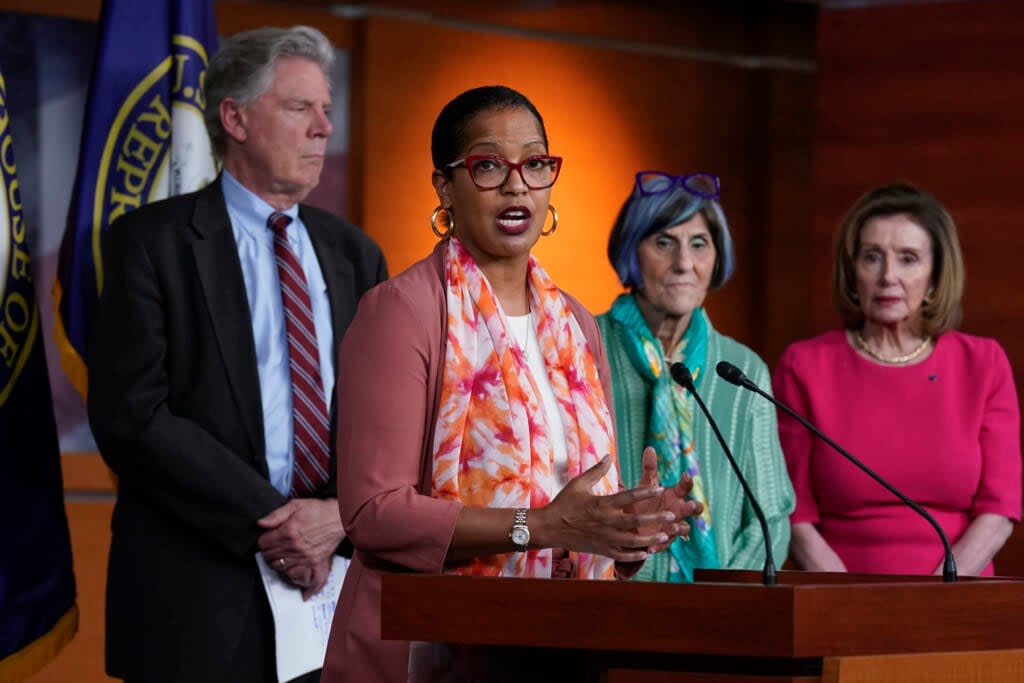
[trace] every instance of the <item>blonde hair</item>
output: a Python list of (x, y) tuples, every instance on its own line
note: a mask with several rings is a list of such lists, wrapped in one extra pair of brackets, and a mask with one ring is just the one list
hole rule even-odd
[(846, 329), (859, 329), (864, 325), (865, 318), (856, 294), (855, 262), (860, 245), (860, 236), (865, 224), (873, 218), (903, 214), (926, 231), (930, 237), (932, 252), (931, 292), (922, 305), (920, 319), (921, 333), (927, 336), (936, 336), (958, 327), (962, 319), (962, 298), (966, 279), (965, 268), (955, 223), (947, 211), (932, 195), (908, 183), (895, 183), (871, 190), (859, 198), (846, 214), (836, 234), (833, 268), (833, 301)]

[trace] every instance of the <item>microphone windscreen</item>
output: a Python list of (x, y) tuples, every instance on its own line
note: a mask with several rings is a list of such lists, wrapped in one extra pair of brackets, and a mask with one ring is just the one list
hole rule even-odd
[(748, 379), (745, 374), (737, 367), (727, 361), (720, 361), (716, 366), (716, 372), (720, 377), (730, 383), (741, 387)]
[(670, 367), (670, 373), (674, 381), (675, 381), (683, 387), (688, 389), (692, 387), (693, 382), (691, 373), (687, 367), (681, 362), (675, 362)]

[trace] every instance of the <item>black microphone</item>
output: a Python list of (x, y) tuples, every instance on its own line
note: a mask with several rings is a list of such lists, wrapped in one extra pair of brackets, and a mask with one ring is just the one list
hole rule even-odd
[(761, 527), (765, 543), (765, 562), (762, 574), (763, 585), (775, 585), (777, 581), (776, 567), (773, 558), (771, 537), (766, 519), (760, 506), (743, 475), (734, 458), (716, 423), (695, 388), (692, 376), (688, 368), (683, 363), (677, 362), (670, 365), (670, 373), (673, 380), (688, 391), (694, 398), (707, 418), (730, 464), (738, 479), (747, 498), (750, 502)]
[(918, 504), (886, 481), (866, 465), (836, 443), (803, 417), (786, 405), (761, 389), (738, 368), (727, 361), (720, 361), (716, 367), (717, 374), (728, 382), (754, 392), (765, 398), (781, 409), (867, 474), (929, 522), (939, 536), (944, 548), (943, 581), (949, 583), (957, 581), (957, 572), (955, 562), (950, 544), (942, 528), (930, 514)]

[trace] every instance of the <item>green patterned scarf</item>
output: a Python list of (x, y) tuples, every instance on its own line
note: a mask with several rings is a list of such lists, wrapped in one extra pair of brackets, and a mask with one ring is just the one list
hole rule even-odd
[(666, 359), (660, 344), (647, 325), (632, 294), (623, 294), (616, 299), (609, 313), (610, 317), (624, 326), (631, 334), (623, 340), (627, 355), (637, 372), (651, 383), (651, 407), (647, 442), (657, 452), (659, 479), (664, 486), (676, 485), (685, 471), (693, 478), (693, 488), (689, 497), (702, 503), (705, 511), (700, 517), (688, 520), (691, 526), (690, 541), (677, 540), (668, 548), (672, 559), (669, 565), (668, 582), (692, 582), (694, 568), (718, 568), (719, 564), (712, 530), (711, 513), (694, 448), (691, 408), (684, 390), (671, 379), (668, 369), (672, 362), (684, 362), (697, 382), (707, 360), (708, 322), (702, 307), (693, 311), (689, 325), (679, 344)]

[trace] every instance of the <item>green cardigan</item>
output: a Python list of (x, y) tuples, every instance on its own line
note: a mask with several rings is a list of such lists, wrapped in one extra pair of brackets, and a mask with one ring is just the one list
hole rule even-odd
[[(767, 518), (773, 542), (773, 559), (779, 568), (786, 558), (790, 537), (789, 516), (795, 505), (794, 491), (788, 476), (778, 436), (775, 408), (763, 398), (727, 383), (715, 374), (715, 365), (722, 360), (730, 361), (767, 392), (771, 390), (770, 374), (764, 362), (749, 348), (715, 331), (709, 322), (707, 363), (696, 382), (697, 389), (712, 414)], [(712, 514), (712, 525), (721, 568), (761, 569), (764, 562), (763, 538), (757, 519), (708, 422), (692, 399), (694, 440)], [(627, 331), (606, 313), (597, 317), (610, 364), (613, 387), (619, 461), (624, 485), (630, 488), (637, 486), (641, 471), (641, 454), (645, 444), (650, 408), (649, 385), (633, 368), (622, 341)], [(635, 578), (639, 580), (665, 580), (668, 572), (668, 553), (663, 552), (649, 559)]]

